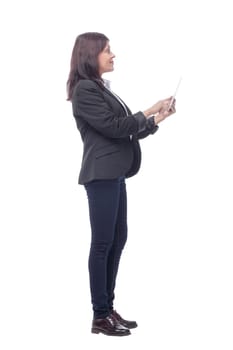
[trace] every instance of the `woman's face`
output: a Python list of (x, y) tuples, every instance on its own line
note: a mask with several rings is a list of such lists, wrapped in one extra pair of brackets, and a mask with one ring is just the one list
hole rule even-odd
[(103, 73), (110, 72), (114, 70), (114, 64), (113, 60), (115, 57), (115, 56), (111, 51), (110, 46), (108, 41), (105, 47), (102, 52), (98, 55), (98, 63), (100, 76), (102, 76)]

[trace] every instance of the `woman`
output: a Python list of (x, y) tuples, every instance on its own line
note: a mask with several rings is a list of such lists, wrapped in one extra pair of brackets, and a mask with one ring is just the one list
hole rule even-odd
[(161, 100), (143, 112), (132, 113), (126, 104), (110, 90), (102, 76), (104, 73), (113, 71), (115, 55), (111, 52), (109, 40), (106, 36), (100, 33), (91, 32), (79, 35), (76, 39), (72, 53), (70, 71), (67, 86), (68, 100), (72, 101), (73, 114), (83, 142), (83, 155), (79, 179), (79, 184), (84, 184), (88, 199), (91, 230), (92, 233), (89, 260), (90, 289), (94, 315), (92, 325), (92, 333), (101, 333), (114, 336), (124, 336), (130, 334), (130, 329), (137, 327), (137, 322), (124, 320), (116, 311), (113, 306), (115, 283), (121, 254), (127, 238), (127, 200), (125, 180), (138, 172), (141, 160), (140, 146), (138, 140), (156, 132), (161, 121), (175, 112), (175, 101), (169, 106), (171, 98)]

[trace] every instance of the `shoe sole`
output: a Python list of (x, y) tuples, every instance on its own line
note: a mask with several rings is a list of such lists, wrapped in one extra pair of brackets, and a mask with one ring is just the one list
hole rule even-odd
[(117, 333), (119, 334), (113, 333), (108, 333), (104, 331), (101, 329), (96, 328), (92, 328), (91, 331), (91, 333), (96, 334), (102, 333), (103, 334), (109, 336), (126, 336), (131, 335), (130, 331), (129, 333)]

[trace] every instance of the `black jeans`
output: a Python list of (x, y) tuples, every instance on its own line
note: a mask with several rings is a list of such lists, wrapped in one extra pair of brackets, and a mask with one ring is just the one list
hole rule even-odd
[(89, 261), (89, 266), (90, 286), (92, 302), (94, 314), (94, 319), (107, 317), (113, 309), (114, 292), (119, 263), (122, 251), (127, 239), (127, 198), (125, 180), (123, 177), (111, 180), (99, 180), (93, 181), (85, 185), (88, 198), (91, 229), (92, 234)]

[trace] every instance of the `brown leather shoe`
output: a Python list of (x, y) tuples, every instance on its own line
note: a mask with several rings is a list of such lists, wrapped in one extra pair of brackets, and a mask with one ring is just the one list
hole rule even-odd
[(96, 334), (101, 333), (111, 336), (124, 336), (129, 335), (131, 334), (128, 328), (125, 327), (121, 324), (111, 315), (110, 315), (103, 319), (98, 319), (94, 320), (93, 319), (91, 332)]
[(137, 327), (138, 326), (136, 322), (137, 321), (129, 321), (122, 318), (116, 311), (117, 310), (113, 310), (111, 314), (120, 324), (129, 329), (132, 329)]

